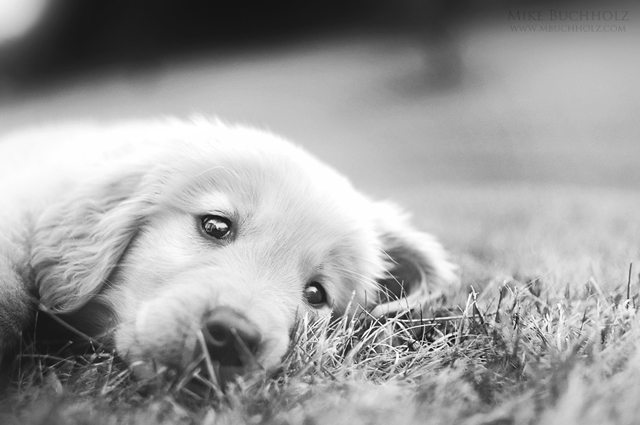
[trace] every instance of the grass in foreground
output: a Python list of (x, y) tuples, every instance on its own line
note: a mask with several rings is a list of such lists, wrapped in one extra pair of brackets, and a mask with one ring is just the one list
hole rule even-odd
[[(55, 367), (37, 368), (27, 373), (19, 392), (7, 401), (2, 423), (65, 424), (176, 423), (277, 423), (457, 423), (480, 424), (517, 423), (550, 423), (566, 414), (577, 419), (589, 414), (592, 400), (611, 387), (621, 380), (629, 380), (623, 394), (640, 385), (634, 381), (640, 369), (627, 361), (632, 357), (638, 332), (635, 321), (637, 297), (626, 299), (626, 284), (608, 296), (593, 288), (577, 297), (553, 300), (545, 297), (540, 280), (524, 282), (512, 281), (491, 284), (481, 293), (472, 292), (458, 314), (433, 325), (391, 318), (387, 323), (363, 327), (361, 321), (342, 321), (329, 333), (327, 323), (302, 322), (293, 351), (286, 359), (283, 371), (273, 377), (257, 376), (238, 383), (220, 398), (214, 391), (202, 399), (181, 386), (165, 385), (143, 395), (140, 384), (131, 379), (127, 370), (107, 353), (83, 360), (62, 361)], [(599, 407), (597, 418), (616, 419), (636, 403), (630, 400), (621, 413), (612, 405)], [(430, 335), (416, 335), (426, 327)]]
[(436, 327), (426, 319), (427, 335), (421, 335), (424, 325), (396, 320), (364, 327), (362, 321), (342, 322), (330, 333), (327, 324), (301, 323), (295, 346), (285, 362), (281, 373), (271, 377), (255, 376), (237, 384), (221, 397), (213, 393), (201, 400), (182, 387), (165, 385), (146, 394), (109, 353), (30, 371), (18, 392), (2, 403), (0, 423), (55, 424), (242, 424), (247, 423), (302, 424), (396, 423), (412, 424), (634, 424), (640, 415), (640, 354), (636, 353), (640, 332), (637, 322), (639, 264), (629, 273), (628, 257), (637, 258), (640, 241), (640, 223), (635, 217), (640, 201), (637, 197), (594, 194), (566, 196), (564, 192), (551, 194), (508, 192), (502, 194), (484, 193), (480, 200), (454, 193), (458, 209), (452, 212), (447, 200), (433, 206), (435, 216), (458, 223), (481, 223), (483, 240), (463, 225), (449, 228), (463, 230), (443, 235), (461, 249), (457, 256), (462, 269), (462, 289), (447, 302), (449, 320), (440, 321)]

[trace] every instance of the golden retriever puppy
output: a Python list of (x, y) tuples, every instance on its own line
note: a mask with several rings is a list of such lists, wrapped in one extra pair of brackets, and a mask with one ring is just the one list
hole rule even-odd
[[(354, 189), (344, 177), (299, 148), (272, 134), (204, 119), (186, 120), (127, 122), (109, 126), (73, 125), (12, 134), (0, 142), (0, 352), (5, 371), (9, 370), (21, 337), (33, 330), (36, 312), (52, 314), (92, 338), (106, 338), (139, 377), (153, 376), (157, 365), (184, 371), (202, 352), (202, 344), (213, 361), (236, 374), (257, 363), (268, 370), (278, 366), (289, 347), (291, 331), (300, 315), (309, 313), (315, 317), (349, 314), (348, 304), (359, 305), (376, 315), (424, 305), (443, 292), (455, 275), (442, 247), (433, 238), (410, 227), (405, 216), (390, 204), (375, 202)], [(57, 331), (42, 327), (37, 338), (55, 340)]]

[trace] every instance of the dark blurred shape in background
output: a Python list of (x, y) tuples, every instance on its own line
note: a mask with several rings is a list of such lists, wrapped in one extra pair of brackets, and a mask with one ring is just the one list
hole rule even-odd
[(4, 14), (4, 30), (0, 29), (0, 71), (15, 83), (32, 81), (84, 68), (100, 67), (111, 64), (130, 66), (145, 65), (174, 54), (194, 54), (209, 49), (268, 46), (281, 41), (304, 37), (309, 34), (330, 33), (337, 30), (418, 31), (428, 38), (430, 44), (447, 42), (447, 32), (452, 19), (461, 17), (470, 10), (466, 0), (407, 0), (399, 1), (371, 0), (318, 0), (306, 1), (288, 0), (264, 1), (155, 0), (0, 0), (0, 14)]
[[(640, 186), (639, 141), (640, 84), (636, 75), (640, 64), (638, 4), (628, 1), (603, 2), (500, 0), (276, 0), (272, 1), (158, 0), (0, 0), (0, 133), (42, 122), (90, 119), (108, 120), (153, 115), (187, 115), (199, 112), (269, 128), (303, 144), (361, 184), (380, 192), (430, 182), (533, 182), (627, 186)], [(572, 11), (578, 19), (555, 19), (558, 10)], [(602, 14), (619, 14), (614, 21)]]

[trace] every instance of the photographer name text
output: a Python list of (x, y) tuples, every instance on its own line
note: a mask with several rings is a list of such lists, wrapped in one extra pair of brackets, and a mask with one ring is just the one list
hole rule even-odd
[(619, 22), (629, 21), (629, 12), (625, 11), (571, 10), (552, 10), (508, 10), (508, 20), (512, 21), (529, 22), (558, 21), (556, 22), (592, 22), (596, 21)]

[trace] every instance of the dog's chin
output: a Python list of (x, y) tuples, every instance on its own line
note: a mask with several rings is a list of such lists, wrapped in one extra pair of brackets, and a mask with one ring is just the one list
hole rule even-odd
[(251, 356), (239, 359), (237, 364), (222, 364), (204, 353), (194, 337), (172, 343), (165, 342), (150, 346), (139, 343), (120, 351), (128, 353), (125, 360), (133, 374), (138, 380), (152, 386), (168, 383), (174, 387), (186, 389), (199, 395), (203, 395), (210, 391), (223, 391), (240, 378), (247, 381), (257, 376), (274, 373), (281, 364), (282, 359), (286, 354), (289, 344), (288, 338), (266, 341), (261, 351), (255, 357)]
[(203, 360), (196, 364), (192, 364), (187, 367), (165, 366), (156, 360), (134, 362), (129, 366), (136, 378), (141, 382), (144, 389), (159, 388), (167, 384), (178, 390), (185, 390), (200, 397), (205, 397), (209, 394), (225, 392), (231, 386), (235, 384), (240, 380), (249, 381), (266, 375), (267, 371), (256, 364), (248, 366), (228, 366), (213, 362), (208, 363)]
[(263, 379), (266, 375), (265, 370), (248, 370), (242, 367), (228, 366), (221, 366), (215, 370), (215, 380), (207, 376), (198, 375), (186, 381), (181, 382), (179, 389), (199, 398), (206, 398), (215, 395), (226, 393), (235, 385), (245, 385), (249, 384), (255, 380)]

